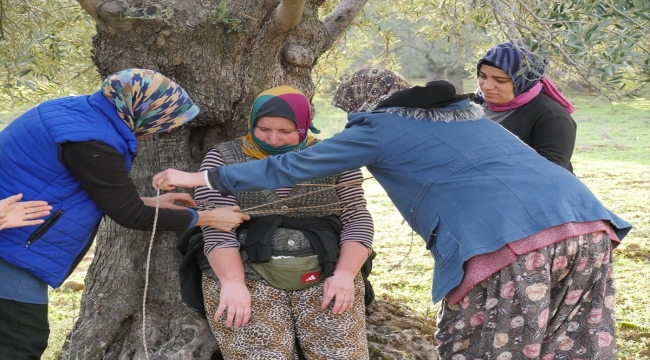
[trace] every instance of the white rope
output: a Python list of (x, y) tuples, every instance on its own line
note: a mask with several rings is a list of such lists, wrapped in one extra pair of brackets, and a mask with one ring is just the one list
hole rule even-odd
[(150, 239), (146, 263), (145, 283), (142, 306), (142, 341), (146, 359), (149, 360), (148, 348), (146, 341), (146, 303), (148, 287), (149, 279), (150, 262), (152, 250), (152, 247), (156, 231), (158, 217), (159, 211), (160, 189), (158, 188), (156, 198), (156, 204), (155, 213), (151, 237)]

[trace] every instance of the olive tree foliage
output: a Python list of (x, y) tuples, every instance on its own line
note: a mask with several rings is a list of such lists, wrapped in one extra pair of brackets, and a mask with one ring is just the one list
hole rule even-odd
[(574, 0), (570, 1), (520, 0), (489, 1), (485, 10), (494, 17), (498, 31), (507, 39), (525, 39), (531, 49), (554, 59), (557, 65), (577, 80), (587, 83), (593, 89), (598, 89), (606, 94), (625, 95), (634, 93), (650, 81), (650, 41), (647, 36), (650, 32), (650, 0)]
[[(347, 63), (364, 65), (363, 52), (349, 53), (348, 49), (358, 49), (370, 46), (383, 47), (384, 62), (395, 62), (409, 41), (416, 40), (424, 48), (427, 42), (438, 44), (436, 49), (438, 58), (454, 58), (459, 62), (464, 62), (465, 69), (473, 75), (476, 60), (491, 46), (502, 41), (521, 40), (531, 50), (551, 60), (554, 79), (562, 85), (579, 84), (587, 87), (593, 92), (599, 92), (611, 98), (637, 94), (650, 80), (650, 0), (582, 0), (560, 1), (534, 0), (396, 0), (367, 7), (363, 17), (332, 52), (348, 56)], [(389, 24), (401, 21), (411, 25), (412, 39), (407, 39)], [(332, 71), (332, 67), (317, 70), (337, 75), (340, 80), (343, 75)], [(370, 35), (359, 36), (360, 31)], [(357, 56), (353, 61), (348, 55)], [(378, 61), (370, 59), (369, 64)], [(399, 70), (399, 66), (392, 67)]]
[[(463, 64), (471, 74), (475, 61), (492, 44), (505, 40), (525, 39), (534, 50), (552, 59), (555, 78), (560, 84), (577, 83), (587, 85), (593, 90), (613, 97), (635, 93), (650, 80), (650, 0), (583, 0), (561, 1), (531, 0), (397, 0), (388, 2), (371, 2), (330, 52), (320, 57), (314, 72), (314, 79), (321, 89), (331, 89), (350, 72), (364, 66), (377, 65), (399, 70), (408, 64), (405, 48), (409, 42), (424, 46), (432, 46), (434, 53)], [(22, 104), (38, 102), (48, 98), (94, 91), (100, 80), (91, 61), (91, 38), (95, 31), (92, 18), (74, 0), (0, 0), (0, 110), (10, 109)], [(339, 1), (329, 0), (319, 10), (321, 16), (328, 14)], [(398, 21), (410, 28), (410, 36), (400, 32), (390, 24)]]
[(487, 42), (486, 37), (481, 35), (474, 24), (464, 26), (463, 42), (450, 38), (431, 38), (427, 34), (430, 23), (420, 16), (418, 8), (401, 8), (393, 6), (389, 1), (382, 3), (369, 3), (355, 25), (349, 29), (344, 39), (326, 56), (327, 62), (320, 60), (316, 73), (328, 82), (322, 82), (322, 89), (330, 90), (336, 87), (337, 82), (353, 71), (366, 66), (383, 66), (397, 71), (407, 78), (424, 78), (428, 81), (442, 79), (447, 80), (454, 84), (458, 92), (463, 92), (462, 80), (465, 76), (465, 65), (473, 60), (474, 53), (473, 49), (477, 42)]
[(94, 24), (91, 19), (74, 0), (0, 0), (0, 110), (14, 109), (23, 104), (31, 104), (47, 99), (72, 94), (85, 93), (97, 88), (99, 77), (90, 59), (92, 36), (94, 32)]

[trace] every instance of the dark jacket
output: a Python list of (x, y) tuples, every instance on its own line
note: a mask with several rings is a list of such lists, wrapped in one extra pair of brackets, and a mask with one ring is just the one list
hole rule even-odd
[[(561, 105), (544, 94), (540, 93), (528, 103), (512, 111), (500, 124), (548, 160), (573, 172), (573, 167), (570, 161), (575, 147), (577, 125), (568, 112)], [(489, 111), (485, 116), (490, 117)]]

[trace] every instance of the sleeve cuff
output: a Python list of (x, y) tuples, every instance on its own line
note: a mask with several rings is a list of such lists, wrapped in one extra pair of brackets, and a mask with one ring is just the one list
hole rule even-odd
[(212, 184), (210, 180), (210, 177), (208, 173), (208, 170), (206, 170), (202, 173), (204, 173), (204, 178), (206, 185), (210, 190), (214, 190), (214, 186)]
[(234, 193), (228, 190), (221, 181), (219, 174), (220, 167), (217, 167), (206, 170), (208, 180), (210, 185), (211, 189), (215, 189), (219, 191), (222, 196), (234, 195)]
[(198, 221), (199, 217), (199, 215), (197, 211), (193, 209), (187, 209), (192, 215), (192, 219), (190, 225), (188, 226), (188, 230), (189, 229), (195, 226)]

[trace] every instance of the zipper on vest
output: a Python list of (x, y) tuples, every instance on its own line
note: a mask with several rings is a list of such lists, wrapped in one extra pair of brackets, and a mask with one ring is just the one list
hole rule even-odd
[(27, 240), (25, 244), (25, 250), (34, 242), (39, 239), (56, 223), (63, 213), (63, 210), (58, 210), (51, 216), (32, 233)]

